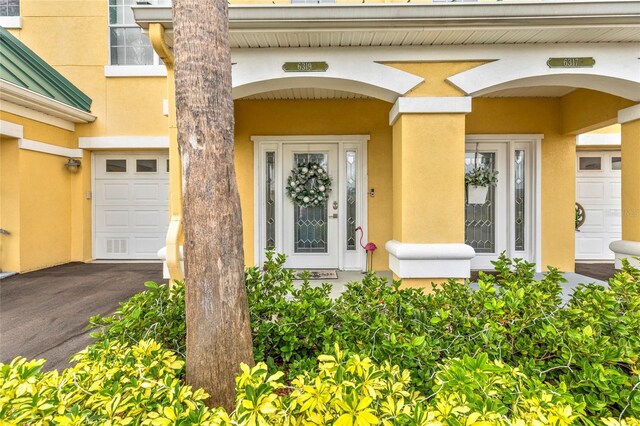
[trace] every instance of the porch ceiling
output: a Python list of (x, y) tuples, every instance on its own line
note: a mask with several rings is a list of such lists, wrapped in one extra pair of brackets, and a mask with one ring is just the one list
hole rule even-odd
[[(229, 10), (231, 48), (253, 48), (399, 46), (501, 44), (640, 42), (640, 1), (632, 0), (586, 1), (548, 1), (514, 2), (374, 4), (293, 5), (232, 5)], [(168, 45), (173, 46), (171, 6), (133, 6), (136, 22), (145, 30), (152, 21), (162, 23), (166, 30)]]
[(315, 88), (291, 88), (293, 89), (276, 90), (257, 94), (239, 99), (250, 100), (281, 100), (304, 99), (372, 99), (369, 97), (361, 94), (338, 90)]
[[(265, 92), (241, 98), (243, 100), (294, 100), (317, 99), (371, 99), (370, 97), (355, 93), (345, 91), (316, 88), (294, 88), (290, 89), (277, 90)], [(537, 86), (533, 87), (526, 87), (501, 90), (480, 96), (486, 98), (530, 97), (561, 97), (575, 90), (575, 87), (557, 86)]]

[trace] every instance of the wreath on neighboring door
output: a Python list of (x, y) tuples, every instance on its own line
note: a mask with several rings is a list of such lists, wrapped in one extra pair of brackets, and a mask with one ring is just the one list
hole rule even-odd
[(289, 198), (296, 204), (302, 207), (321, 206), (327, 202), (328, 196), (331, 190), (332, 181), (326, 170), (318, 163), (314, 162), (304, 163), (293, 169), (287, 181), (286, 191)]

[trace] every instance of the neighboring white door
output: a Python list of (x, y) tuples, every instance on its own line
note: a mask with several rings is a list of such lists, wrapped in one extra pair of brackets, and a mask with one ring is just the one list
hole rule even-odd
[(168, 165), (168, 154), (153, 152), (148, 153), (94, 153), (94, 258), (99, 259), (157, 259), (157, 251), (164, 246), (168, 224), (168, 188), (169, 182)]
[(577, 260), (614, 260), (614, 253), (608, 248), (611, 241), (621, 240), (621, 151), (583, 151), (577, 153), (576, 180), (576, 202), (582, 206), (585, 212), (585, 221), (576, 233), (576, 251), (575, 255)]
[(465, 157), (465, 171), (469, 171), (477, 164), (492, 168), (498, 171), (498, 184), (490, 189), (485, 204), (469, 204), (465, 196), (465, 243), (474, 248), (476, 255), (471, 262), (472, 269), (493, 269), (492, 261), (496, 260), (502, 252), (513, 258), (520, 258), (530, 261), (534, 260), (534, 210), (533, 202), (535, 198), (533, 192), (534, 184), (534, 151), (532, 142), (510, 140), (498, 142), (491, 141), (474, 143), (467, 143)]
[(332, 179), (332, 187), (327, 203), (321, 206), (302, 207), (292, 202), (285, 194), (282, 198), (283, 202), (283, 248), (287, 258), (286, 266), (292, 268), (339, 268), (339, 247), (338, 242), (339, 224), (338, 219), (340, 178), (337, 158), (338, 154), (338, 144), (286, 144), (283, 148), (283, 168), (284, 184), (292, 169), (300, 165), (312, 162), (319, 164), (327, 170)]

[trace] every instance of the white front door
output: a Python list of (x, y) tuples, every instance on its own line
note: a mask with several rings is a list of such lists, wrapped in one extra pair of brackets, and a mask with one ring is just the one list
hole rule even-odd
[(283, 170), (285, 178), (284, 182), (294, 168), (311, 163), (317, 163), (327, 171), (332, 180), (331, 190), (325, 204), (316, 206), (303, 207), (295, 203), (287, 196), (283, 196), (284, 252), (287, 256), (287, 267), (296, 268), (338, 268), (339, 264), (338, 229), (339, 196), (340, 180), (337, 157), (338, 149), (338, 144), (286, 144), (283, 150)]
[(472, 269), (493, 269), (491, 262), (496, 260), (503, 251), (508, 256), (533, 261), (534, 256), (533, 243), (533, 199), (533, 148), (531, 143), (518, 141), (508, 141), (500, 142), (486, 141), (488, 142), (467, 143), (465, 157), (465, 171), (471, 170), (475, 165), (481, 165), (498, 171), (498, 184), (490, 189), (484, 204), (469, 204), (465, 196), (465, 243), (474, 248), (476, 254), (471, 263)]
[[(367, 147), (368, 135), (313, 135), (309, 136), (253, 136), (255, 152), (254, 247), (255, 263), (261, 265), (265, 260), (268, 249), (287, 255), (286, 267), (300, 269), (323, 268), (335, 268), (343, 270), (364, 270), (366, 266), (366, 253), (359, 243), (368, 241), (367, 210)], [(293, 168), (309, 162), (319, 162), (327, 171), (332, 180), (327, 202), (323, 206), (302, 207), (293, 203), (286, 191), (287, 181)], [(363, 233), (356, 230), (361, 225)]]

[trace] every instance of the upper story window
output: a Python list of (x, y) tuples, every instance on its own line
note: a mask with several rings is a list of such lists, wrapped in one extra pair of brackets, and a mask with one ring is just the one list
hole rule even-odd
[(19, 0), (0, 0), (0, 17), (11, 17), (20, 16), (20, 4)]
[(159, 58), (155, 53), (147, 36), (143, 34), (141, 28), (136, 25), (131, 8), (131, 6), (136, 4), (136, 0), (109, 0), (109, 22), (110, 44), (110, 65), (156, 65), (160, 64)]

